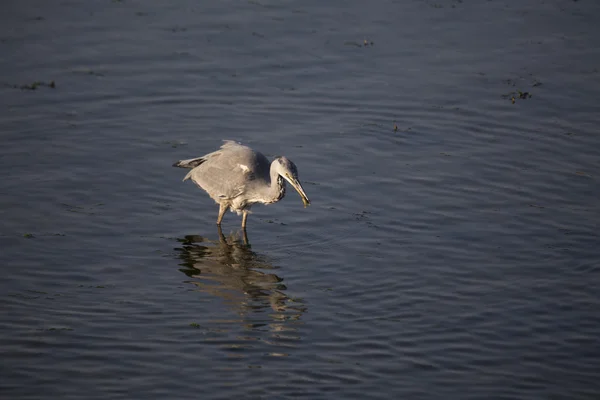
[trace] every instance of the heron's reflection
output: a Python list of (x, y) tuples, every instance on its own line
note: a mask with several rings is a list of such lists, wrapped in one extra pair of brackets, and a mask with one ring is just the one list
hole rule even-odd
[(192, 280), (186, 281), (194, 285), (201, 291), (221, 298), (247, 315), (250, 311), (257, 313), (267, 308), (271, 308), (275, 313), (269, 314), (270, 322), (274, 320), (283, 320), (298, 319), (304, 310), (304, 305), (298, 300), (291, 299), (284, 293), (287, 288), (283, 283), (283, 279), (273, 272), (277, 269), (271, 265), (266, 258), (252, 251), (243, 232), (225, 237), (219, 227), (218, 232), (219, 240), (212, 240), (196, 235), (189, 235), (177, 240), (183, 244), (177, 250), (182, 261), (180, 270)]

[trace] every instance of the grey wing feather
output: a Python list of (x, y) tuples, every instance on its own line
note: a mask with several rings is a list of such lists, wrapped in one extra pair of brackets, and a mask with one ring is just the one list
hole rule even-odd
[(184, 160), (180, 160), (173, 164), (173, 167), (188, 168), (194, 168), (198, 166), (204, 162), (206, 160), (204, 156), (202, 157)]
[[(196, 159), (186, 160), (189, 165), (198, 162), (197, 166), (192, 169), (185, 177), (184, 180), (191, 179), (211, 196), (214, 200), (221, 199), (232, 199), (244, 193), (246, 189), (246, 185), (255, 178), (256, 168), (263, 163), (258, 161), (259, 155), (247, 147), (233, 141), (226, 141), (219, 150)], [(265, 158), (261, 154), (260, 157)]]
[(220, 150), (210, 153), (200, 157), (178, 161), (173, 164), (173, 167), (187, 168), (192, 169), (200, 165), (208, 159), (213, 156), (221, 153), (222, 150), (238, 148), (243, 148), (247, 149), (247, 147), (240, 144), (234, 141), (228, 140), (224, 140), (224, 144), (221, 146)]
[(224, 144), (221, 147), (221, 149), (231, 148), (236, 147), (240, 148), (244, 148), (248, 149), (248, 147), (243, 145), (238, 142), (237, 142), (230, 140), (223, 140)]

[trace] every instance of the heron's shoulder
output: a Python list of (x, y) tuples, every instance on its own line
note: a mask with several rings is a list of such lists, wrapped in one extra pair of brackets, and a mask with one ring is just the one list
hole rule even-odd
[(222, 142), (224, 142), (222, 146), (221, 147), (222, 150), (248, 150), (253, 151), (249, 147), (242, 144), (238, 142), (230, 140), (225, 140)]
[(268, 164), (268, 159), (260, 152), (256, 151), (249, 147), (236, 142), (230, 141), (226, 141), (221, 148), (220, 153), (223, 154), (228, 161), (232, 161), (238, 163), (246, 163), (250, 165), (261, 164), (267, 162)]

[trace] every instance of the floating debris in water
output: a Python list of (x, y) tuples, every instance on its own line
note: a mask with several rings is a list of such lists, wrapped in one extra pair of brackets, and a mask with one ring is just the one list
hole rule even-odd
[(344, 45), (347, 46), (363, 47), (372, 46), (374, 45), (374, 42), (366, 39), (362, 39), (364, 40), (361, 42), (352, 41), (348, 41), (344, 42)]
[[(517, 98), (520, 99), (527, 99), (532, 97), (532, 95), (528, 92), (524, 92), (518, 91), (517, 94)], [(512, 96), (511, 100), (512, 104), (514, 104), (516, 99), (515, 100), (515, 96)]]
[(189, 326), (195, 328), (200, 328), (200, 325), (197, 323), (190, 323)]
[(19, 85), (15, 84), (11, 85), (5, 85), (16, 89), (27, 90), (35, 90), (39, 87), (43, 87), (56, 88), (56, 85), (54, 80), (50, 81), (51, 82), (35, 81), (30, 84)]
[(41, 236), (59, 236), (63, 237), (67, 235), (66, 234), (60, 233), (36, 233), (35, 235), (31, 233), (27, 233), (23, 234), (24, 239), (25, 238), (35, 238)]
[(402, 128), (398, 126), (397, 122), (394, 122), (393, 125), (393, 131), (396, 132), (409, 132), (413, 129), (411, 127), (400, 129)]
[[(529, 74), (529, 78), (519, 76), (517, 79), (507, 79), (502, 81), (509, 86), (516, 87), (519, 80), (520, 85), (525, 85), (529, 84), (532, 88), (541, 86), (542, 82), (533, 76), (533, 74)], [(516, 100), (520, 99), (524, 100), (532, 97), (531, 93), (527, 91), (515, 90), (501, 96), (510, 100), (512, 104), (515, 104)]]
[(504, 98), (508, 98), (512, 102), (510, 103), (515, 104), (516, 100), (519, 99), (524, 99), (522, 100), (528, 99), (532, 97), (532, 94), (528, 92), (524, 92), (519, 90), (520, 91), (516, 91), (510, 92), (504, 95), (501, 96)]

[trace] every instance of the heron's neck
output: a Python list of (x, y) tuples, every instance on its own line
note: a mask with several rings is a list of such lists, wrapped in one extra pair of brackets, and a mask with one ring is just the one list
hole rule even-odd
[(280, 200), (285, 196), (286, 186), (285, 181), (275, 170), (272, 163), (271, 165), (270, 172), (270, 184), (265, 195), (265, 199), (268, 203), (272, 203), (276, 202)]

